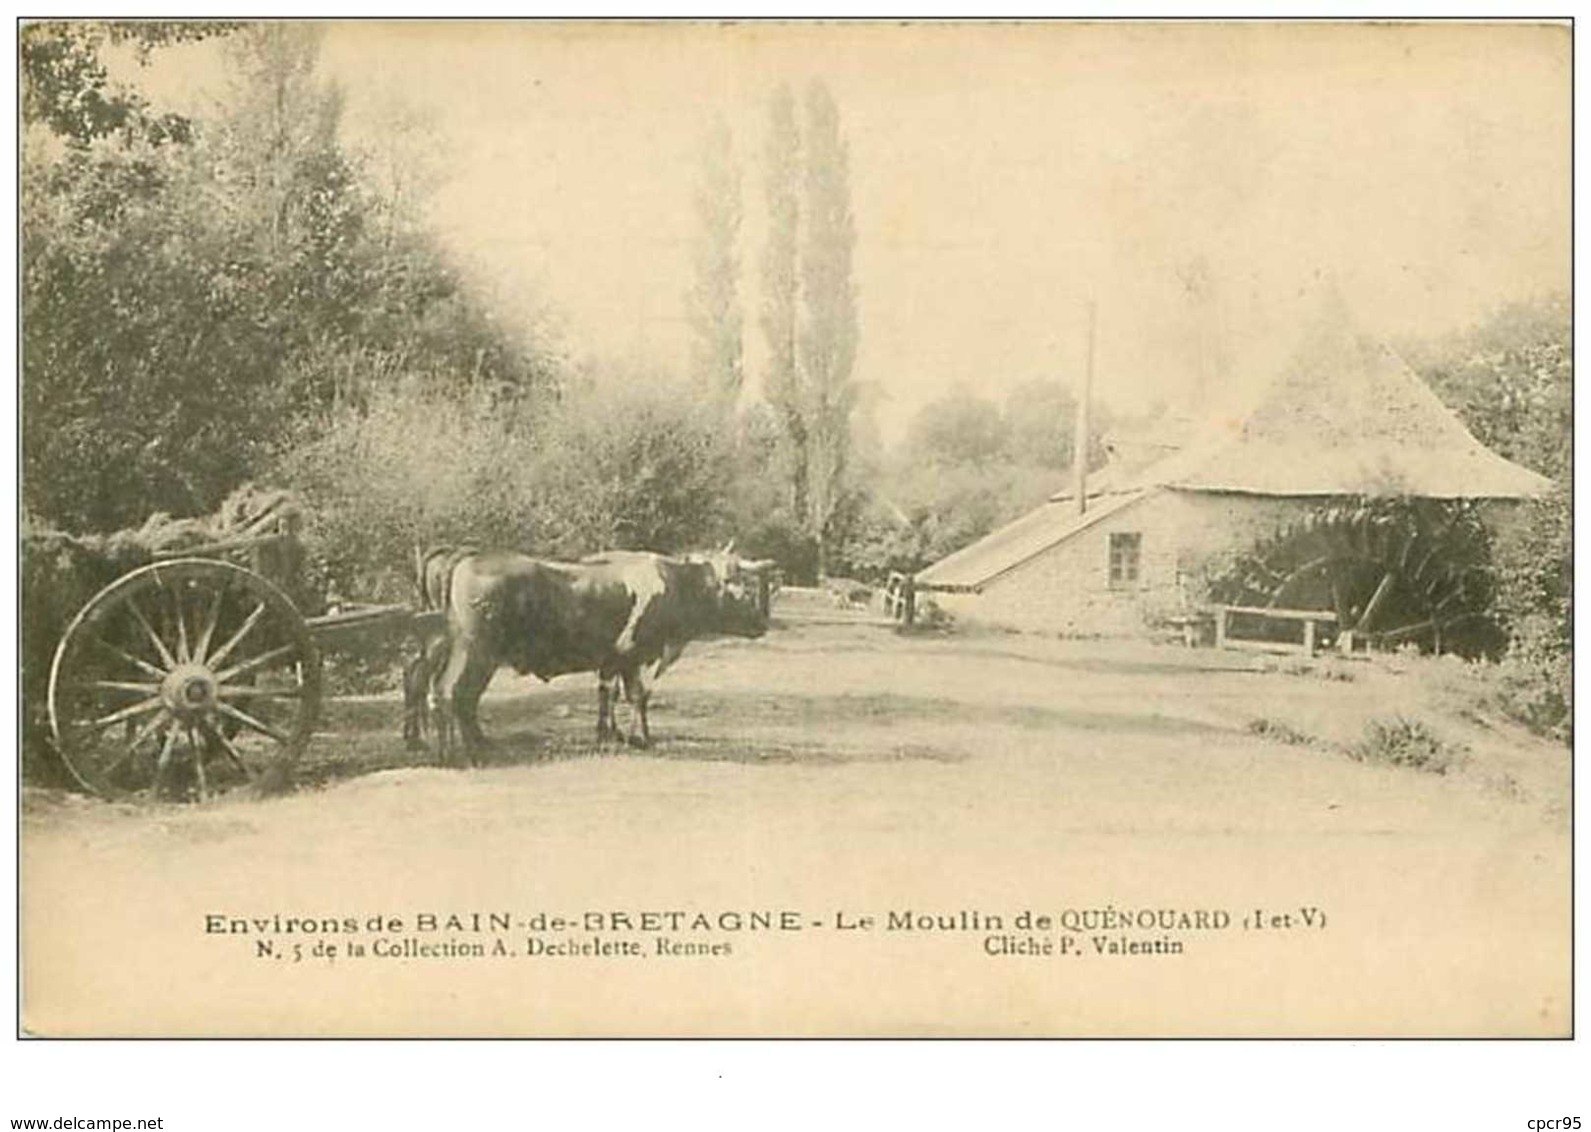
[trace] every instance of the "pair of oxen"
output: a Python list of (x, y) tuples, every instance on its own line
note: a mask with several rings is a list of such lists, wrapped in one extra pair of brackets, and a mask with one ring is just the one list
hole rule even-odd
[(486, 742), (478, 721), (478, 702), (496, 670), (505, 665), (545, 681), (569, 673), (594, 672), (598, 678), (598, 742), (618, 738), (615, 710), (619, 685), (630, 708), (629, 742), (645, 747), (651, 740), (647, 718), (648, 684), (675, 663), (691, 639), (711, 635), (760, 636), (766, 631), (774, 574), (771, 560), (741, 560), (730, 545), (721, 550), (672, 556), (636, 551), (608, 551), (573, 563), (549, 561), (509, 551), (481, 551), (468, 547), (435, 547), (417, 558), (419, 608), (443, 613), (446, 627), (432, 634), (405, 673), (405, 740), (412, 746), (422, 746), (426, 719), (435, 724), (440, 758), (451, 759), (457, 742), (466, 760), (477, 765)]

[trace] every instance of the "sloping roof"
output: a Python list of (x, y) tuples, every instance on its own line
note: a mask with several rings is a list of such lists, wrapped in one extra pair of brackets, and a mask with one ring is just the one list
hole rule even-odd
[(1401, 358), (1384, 345), (1355, 331), (1340, 307), (1329, 309), (1305, 338), (1301, 349), (1249, 410), (1207, 426), (1180, 449), (1149, 463), (1117, 463), (1089, 475), (1090, 510), (1078, 517), (1071, 485), (1040, 507), (916, 574), (919, 583), (969, 589), (981, 586), (1160, 488), (1294, 497), (1405, 494), (1433, 498), (1518, 499), (1540, 496), (1552, 486), (1549, 480), (1486, 449)]
[(1144, 490), (1119, 495), (1106, 502), (1092, 505), (1084, 515), (1078, 515), (1074, 503), (1048, 502), (919, 572), (914, 579), (921, 585), (960, 589), (976, 588), (1021, 565), (1074, 534), (1121, 510), (1145, 495)]
[[(1551, 481), (1486, 449), (1392, 349), (1354, 330), (1340, 309), (1332, 309), (1318, 322), (1294, 357), (1248, 412), (1211, 426), (1181, 450), (1141, 469), (1105, 469), (1088, 493), (1111, 493), (1156, 487), (1287, 496), (1408, 494), (1432, 498), (1532, 498), (1549, 490)], [(1070, 499), (1074, 492), (1067, 488), (1051, 499)]]

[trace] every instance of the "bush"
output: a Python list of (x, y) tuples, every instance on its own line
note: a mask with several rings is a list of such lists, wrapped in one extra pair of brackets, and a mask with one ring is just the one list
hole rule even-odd
[(1533, 629), (1528, 622), (1516, 636), (1510, 651), (1499, 665), (1499, 685), (1494, 704), (1507, 715), (1538, 733), (1566, 743), (1572, 742), (1573, 667), (1572, 654), (1555, 643), (1556, 627)]
[(578, 375), (558, 400), (534, 400), (501, 387), (469, 387), (456, 392), (414, 379), (373, 391), (365, 408), (344, 410), (318, 438), (291, 452), (281, 462), (278, 477), (304, 495), (313, 518), (304, 535), (313, 561), (343, 596), (363, 601), (404, 601), (410, 599), (415, 548), (449, 542), (518, 549), (548, 557), (573, 558), (604, 549), (649, 549), (670, 552), (706, 546), (726, 535), (724, 499), (731, 481), (724, 430), (710, 407), (687, 395), (666, 376), (607, 373)]
[(1572, 462), (1573, 386), (1572, 307), (1566, 295), (1551, 295), (1501, 309), (1475, 330), (1412, 353), (1423, 376), (1480, 440), (1495, 451), (1551, 477), (1557, 485), (1547, 496), (1525, 505), (1517, 523), (1505, 525), (1494, 548), (1497, 583), (1496, 613), (1509, 638), (1495, 706), (1541, 733), (1568, 741), (1572, 731)]
[(997, 463), (986, 466), (930, 464), (898, 470), (866, 500), (849, 532), (845, 548), (836, 559), (849, 574), (875, 581), (886, 579), (891, 570), (912, 573), (964, 547), (1043, 502), (1058, 486), (1057, 472), (1038, 466)]
[(538, 426), (536, 451), (528, 471), (527, 496), (534, 525), (534, 542), (539, 552), (570, 558), (601, 549), (644, 549), (672, 552), (703, 547), (728, 537), (728, 496), (734, 479), (731, 430), (719, 409), (675, 377), (655, 371), (622, 367), (577, 374), (560, 405)]
[(1464, 748), (1448, 744), (1437, 736), (1422, 722), (1401, 716), (1395, 716), (1389, 719), (1373, 719), (1368, 722), (1363, 739), (1349, 748), (1349, 755), (1357, 761), (1418, 769), (1437, 774), (1444, 774), (1460, 765)]
[(1284, 722), (1264, 717), (1259, 717), (1248, 720), (1247, 731), (1257, 736), (1290, 745), (1314, 745), (1315, 739), (1297, 730)]
[(528, 506), (530, 441), (516, 424), (519, 414), (507, 411), (496, 396), (480, 389), (450, 395), (403, 384), (373, 393), (366, 409), (344, 411), (318, 439), (287, 454), (278, 468), (279, 477), (307, 500), (310, 520), (303, 535), (311, 558), (341, 595), (363, 601), (405, 601), (412, 595), (414, 548), (437, 542), (470, 541), (507, 546), (524, 545), (532, 516)]
[(817, 545), (815, 540), (790, 519), (787, 510), (779, 510), (759, 520), (750, 519), (736, 526), (737, 547), (749, 558), (773, 558), (778, 564), (786, 584), (806, 586), (817, 584)]
[(1501, 666), (1502, 689), (1497, 702), (1499, 709), (1540, 733), (1568, 742), (1572, 734), (1572, 557), (1572, 508), (1569, 490), (1560, 484), (1551, 494), (1527, 505), (1518, 525), (1508, 529), (1498, 541), (1499, 611), (1511, 639)]
[(954, 629), (956, 625), (955, 617), (936, 602), (930, 599), (919, 599), (920, 603), (918, 607), (914, 628), (921, 631), (946, 632)]

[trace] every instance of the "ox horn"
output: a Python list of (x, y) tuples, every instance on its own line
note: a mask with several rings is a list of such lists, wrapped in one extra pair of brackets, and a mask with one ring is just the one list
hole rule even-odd
[(736, 539), (732, 538), (724, 545), (722, 552), (727, 555), (733, 553)]
[(772, 558), (766, 558), (754, 560), (744, 560), (739, 564), (743, 570), (750, 572), (756, 572), (768, 569), (776, 565), (776, 560)]

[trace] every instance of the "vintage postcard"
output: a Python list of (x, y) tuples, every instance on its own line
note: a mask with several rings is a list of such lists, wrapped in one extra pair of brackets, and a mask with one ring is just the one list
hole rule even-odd
[(20, 34), (21, 1031), (35, 1037), (1565, 1037), (1571, 1034), (1571, 31), (1551, 23), (32, 22)]

